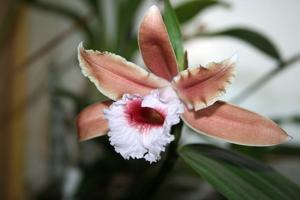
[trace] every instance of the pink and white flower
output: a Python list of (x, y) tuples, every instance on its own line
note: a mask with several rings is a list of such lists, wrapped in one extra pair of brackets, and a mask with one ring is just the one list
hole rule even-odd
[(134, 158), (145, 158), (147, 161), (154, 162), (160, 159), (160, 153), (165, 150), (165, 146), (174, 140), (174, 136), (170, 134), (171, 126), (180, 122), (180, 116), (183, 112), (183, 106), (179, 99), (175, 98), (168, 100), (161, 98), (159, 90), (154, 90), (148, 95), (143, 97), (138, 95), (125, 94), (122, 99), (113, 103), (109, 109), (104, 110), (104, 117), (108, 120), (109, 128), (110, 128), (108, 134), (110, 142), (115, 148), (116, 152), (120, 153), (125, 159)]
[(236, 56), (218, 63), (213, 62), (204, 67), (200, 66), (192, 68), (179, 72), (174, 52), (164, 23), (158, 8), (153, 6), (146, 15), (141, 24), (139, 32), (139, 45), (143, 59), (150, 72), (143, 69), (119, 56), (111, 53), (86, 50), (80, 44), (78, 50), (78, 57), (83, 74), (89, 78), (96, 86), (100, 92), (112, 100), (94, 104), (86, 108), (78, 115), (77, 122), (78, 135), (81, 141), (108, 134), (111, 143), (124, 158), (144, 158), (152, 163), (160, 159), (160, 152), (164, 150), (166, 145), (172, 141), (173, 137), (170, 133), (171, 126), (179, 122), (179, 117), (189, 126), (199, 133), (221, 139), (232, 143), (255, 146), (265, 146), (278, 144), (287, 141), (290, 137), (272, 121), (260, 115), (233, 105), (218, 100), (234, 78)]

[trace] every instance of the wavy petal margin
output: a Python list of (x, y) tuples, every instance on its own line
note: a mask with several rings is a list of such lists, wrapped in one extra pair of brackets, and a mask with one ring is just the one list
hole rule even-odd
[(178, 69), (175, 54), (167, 32), (166, 28), (159, 10), (156, 6), (152, 6), (147, 13), (144, 18), (140, 26), (139, 33), (139, 44), (142, 56), (144, 61), (146, 65), (150, 70), (150, 71), (159, 76), (169, 81), (171, 81), (173, 77), (177, 75)]
[(114, 54), (107, 52), (102, 52), (90, 50), (85, 50), (80, 42), (78, 49), (78, 57), (82, 73), (86, 76), (95, 84), (99, 91), (108, 97), (113, 100), (117, 100), (121, 98), (124, 93), (144, 95), (149, 94), (151, 90), (169, 85), (167, 81), (152, 74), (141, 68), (133, 63), (127, 61), (123, 58)]
[(96, 137), (101, 136), (106, 134), (109, 128), (108, 127), (108, 122), (104, 117), (103, 113), (103, 109), (105, 109), (109, 107), (113, 102), (114, 101), (109, 100), (107, 101), (101, 102), (93, 104), (87, 107), (82, 111), (78, 114), (76, 121), (77, 131), (79, 140), (82, 141), (88, 140)]
[(230, 104), (223, 102), (219, 101), (211, 106), (202, 110), (196, 112), (191, 110), (186, 109), (185, 113), (181, 115), (183, 119), (189, 127), (190, 126), (195, 131), (205, 135), (217, 138), (222, 139), (228, 142), (238, 144), (252, 146), (269, 146), (279, 144), (287, 141), (292, 138), (286, 134), (283, 130), (272, 121), (262, 116), (252, 112)]
[(227, 88), (235, 77), (235, 67), (237, 59), (237, 55), (235, 55), (231, 58), (223, 61), (219, 63), (210, 63), (205, 67), (199, 67), (189, 68), (181, 72), (173, 79), (172, 84), (181, 99), (186, 105), (190, 109), (199, 110), (209, 106), (216, 102), (226, 91)]

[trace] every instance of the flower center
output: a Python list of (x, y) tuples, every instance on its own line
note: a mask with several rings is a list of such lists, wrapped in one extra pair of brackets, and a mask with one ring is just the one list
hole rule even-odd
[(127, 104), (126, 112), (128, 115), (128, 119), (130, 123), (137, 124), (137, 125), (144, 124), (150, 125), (159, 126), (163, 125), (165, 117), (165, 115), (161, 112), (155, 109), (147, 107), (141, 107), (142, 101), (141, 99), (135, 99)]

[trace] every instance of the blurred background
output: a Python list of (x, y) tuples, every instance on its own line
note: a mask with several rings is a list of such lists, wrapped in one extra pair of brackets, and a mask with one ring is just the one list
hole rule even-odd
[[(141, 175), (145, 184), (157, 170), (160, 163), (150, 165), (142, 160), (124, 161), (110, 146), (106, 137), (99, 138), (78, 144), (74, 122), (77, 113), (90, 103), (105, 99), (96, 89), (80, 72), (76, 56), (77, 45), (83, 40), (85, 47), (113, 52), (144, 67), (144, 65), (138, 50), (136, 35), (139, 25), (146, 10), (154, 3), (163, 9), (162, 1), (141, 0), (0, 0), (0, 93), (1, 97), (0, 112), (0, 200), (29, 199), (133, 199), (136, 192), (142, 186)], [(300, 2), (296, 0), (279, 1), (265, 0), (249, 0), (203, 1), (195, 6), (183, 7), (189, 1), (173, 0), (172, 4), (178, 12), (184, 40), (184, 46), (188, 53), (189, 66), (204, 65), (209, 62), (222, 60), (237, 52), (239, 56), (236, 79), (223, 99), (274, 119), (294, 138), (291, 142), (276, 147), (266, 148), (254, 148), (231, 145), (199, 135), (185, 127), (181, 143), (192, 143), (198, 141), (215, 144), (247, 154), (268, 163), (300, 185), (300, 66)], [(223, 197), (202, 181), (179, 161), (174, 169), (172, 178), (165, 183), (156, 198), (163, 199), (166, 195), (170, 199), (223, 199)]]

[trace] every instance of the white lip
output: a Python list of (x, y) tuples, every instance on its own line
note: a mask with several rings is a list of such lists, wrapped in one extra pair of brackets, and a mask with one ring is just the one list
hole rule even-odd
[[(109, 130), (108, 134), (111, 145), (113, 145), (116, 151), (122, 155), (124, 159), (137, 158), (143, 158), (151, 163), (159, 160), (161, 152), (163, 152), (169, 143), (174, 140), (174, 136), (170, 134), (171, 126), (178, 123), (180, 120), (180, 114), (183, 113), (183, 106), (178, 98), (161, 101), (159, 89), (153, 91), (148, 95), (143, 97), (136, 95), (125, 94), (122, 99), (112, 104), (109, 108), (105, 110), (104, 115), (107, 120), (109, 125)], [(141, 106), (144, 107), (152, 108), (159, 111), (163, 110), (165, 117), (162, 125), (136, 124), (132, 124), (128, 118), (128, 104), (138, 99), (142, 100)], [(146, 128), (142, 129), (144, 125)]]

